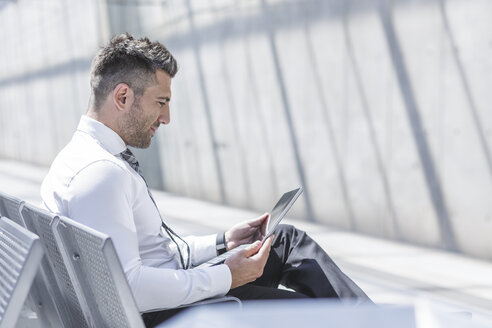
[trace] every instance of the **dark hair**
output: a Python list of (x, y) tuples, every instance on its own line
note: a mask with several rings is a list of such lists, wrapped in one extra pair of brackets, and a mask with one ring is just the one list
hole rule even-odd
[(118, 84), (123, 82), (128, 84), (132, 89), (136, 96), (141, 96), (151, 82), (155, 82), (155, 71), (159, 69), (166, 71), (173, 78), (178, 70), (177, 62), (165, 46), (158, 42), (152, 42), (147, 38), (135, 39), (132, 35), (125, 33), (112, 38), (107, 46), (103, 47), (95, 57), (92, 63), (91, 72), (91, 88), (94, 99), (92, 100), (94, 109), (98, 110), (107, 96)]

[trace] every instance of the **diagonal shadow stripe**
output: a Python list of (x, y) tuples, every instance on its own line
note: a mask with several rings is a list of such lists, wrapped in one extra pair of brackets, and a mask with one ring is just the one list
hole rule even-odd
[(7, 7), (7, 5), (11, 4), (15, 4), (16, 0), (4, 0), (0, 1), (0, 11)]
[[(335, 258), (336, 262), (341, 267), (355, 279), (361, 277), (358, 279), (371, 281), (383, 285), (386, 289), (391, 288), (408, 289), (416, 293), (420, 292), (429, 295), (433, 295), (441, 297), (446, 300), (460, 303), (475, 307), (481, 310), (489, 313), (492, 306), (491, 300), (485, 297), (481, 297), (468, 292), (466, 289), (467, 285), (454, 288), (445, 288), (437, 286), (426, 281), (392, 273), (387, 271), (378, 269), (344, 259), (339, 259)], [(491, 286), (482, 286), (486, 288)]]
[(288, 127), (290, 140), (294, 155), (297, 170), (300, 181), (304, 189), (304, 196), (303, 198), (305, 202), (307, 219), (311, 221), (316, 221), (312, 207), (311, 202), (309, 188), (305, 174), (305, 170), (300, 155), (296, 132), (294, 126), (289, 103), (285, 84), (277, 48), (275, 41), (275, 37), (271, 22), (272, 16), (269, 11), (268, 5), (265, 0), (261, 0), (261, 5), (264, 12), (264, 16), (266, 23), (266, 30), (274, 64), (275, 72), (280, 91), (286, 120)]
[(331, 148), (332, 156), (335, 163), (337, 175), (343, 199), (343, 202), (348, 215), (349, 227), (352, 230), (357, 230), (357, 224), (354, 212), (349, 195), (348, 186), (346, 179), (346, 175), (337, 144), (334, 130), (333, 121), (330, 114), (330, 109), (323, 89), (318, 62), (316, 57), (312, 39), (311, 37), (310, 24), (307, 17), (306, 18), (304, 28), (306, 47), (312, 72), (322, 111), (324, 121), (328, 135), (328, 141)]
[(71, 60), (53, 65), (54, 66), (48, 66), (42, 67), (38, 69), (34, 69), (24, 73), (9, 77), (3, 77), (0, 81), (0, 87), (9, 86), (7, 85), (25, 83), (32, 80), (39, 79), (47, 79), (58, 76), (64, 74), (70, 74), (76, 72), (89, 72), (92, 58), (76, 58)]
[[(246, 141), (241, 137), (240, 128), (240, 121), (238, 117), (238, 107), (234, 97), (233, 87), (234, 83), (228, 66), (227, 66), (225, 41), (222, 41), (218, 44), (220, 52), (221, 71), (225, 87), (225, 96), (231, 117), (231, 124), (236, 146), (234, 151), (236, 152), (240, 162), (239, 164), (241, 175), (240, 180), (241, 178), (244, 188), (244, 197), (242, 197), (243, 207), (250, 207), (252, 203), (252, 190), (249, 179), (249, 172), (246, 159), (245, 147)], [(220, 19), (220, 15), (214, 4), (211, 5), (212, 10), (218, 19)], [(223, 33), (223, 38), (220, 40), (226, 40), (226, 36), (231, 29), (226, 29)]]
[[(279, 185), (275, 168), (275, 163), (273, 157), (273, 147), (270, 139), (267, 133), (268, 125), (265, 116), (265, 111), (262, 107), (258, 99), (258, 95), (261, 95), (257, 81), (257, 75), (255, 74), (253, 62), (253, 52), (249, 33), (247, 32), (244, 37), (246, 65), (247, 67), (247, 80), (250, 89), (252, 109), (259, 125), (259, 133), (263, 142), (264, 151), (269, 164), (268, 169), (268, 174), (273, 191), (273, 195), (276, 195), (280, 193), (279, 189)], [(248, 23), (247, 28), (249, 32), (251, 24)]]
[(446, 10), (445, 4), (443, 0), (439, 0), (439, 9), (444, 26), (444, 29), (449, 41), (452, 51), (452, 56), (455, 62), (463, 87), (476, 130), (487, 164), (490, 176), (492, 177), (492, 157), (490, 153), (489, 146), (486, 139), (484, 130), (477, 107), (475, 103), (465, 70), (459, 55), (458, 48), (451, 28)]
[(369, 103), (362, 80), (359, 66), (356, 58), (351, 35), (350, 34), (348, 18), (350, 8), (348, 3), (346, 1), (346, 11), (342, 21), (345, 44), (348, 56), (353, 68), (353, 72), (358, 92), (361, 100), (363, 113), (369, 129), (369, 135), (377, 165), (378, 170), (383, 188), (388, 210), (393, 223), (394, 231), (396, 239), (401, 240), (403, 235), (399, 227), (398, 215), (394, 205), (394, 203), (384, 163), (382, 157), (380, 147), (377, 140), (376, 133)]
[[(199, 138), (194, 127), (193, 126), (195, 121), (191, 120), (183, 124), (184, 125), (179, 124), (176, 132), (186, 131), (186, 137), (193, 141), (191, 142), (186, 141), (181, 147), (191, 147), (190, 154), (189, 169), (188, 174), (192, 174), (193, 185), (192, 190), (193, 190), (192, 197), (198, 197), (203, 199), (207, 199), (206, 185), (203, 170), (200, 169), (200, 155), (198, 150), (199, 146), (193, 142)], [(192, 117), (193, 113), (192, 106), (189, 99), (193, 98), (189, 92), (188, 88), (180, 88), (179, 104), (178, 106), (182, 117)], [(182, 79), (184, 85), (188, 83), (186, 75)]]
[(436, 171), (430, 148), (428, 144), (417, 104), (415, 100), (414, 92), (410, 80), (399, 41), (394, 28), (389, 0), (380, 0), (379, 10), (379, 14), (385, 35), (401, 93), (412, 132), (417, 148), (418, 153), (425, 177), (425, 180), (438, 222), (443, 247), (449, 250), (456, 251), (458, 250), (447, 207), (441, 187), (440, 179)]
[(201, 44), (196, 26), (195, 26), (193, 10), (191, 5), (190, 0), (186, 0), (186, 4), (188, 11), (189, 20), (192, 37), (192, 45), (197, 68), (199, 77), (199, 83), (201, 90), (201, 94), (203, 101), (210, 140), (218, 183), (221, 201), (222, 204), (227, 204), (228, 202), (224, 184), (223, 171), (218, 152), (218, 144), (213, 125), (213, 121), (207, 89), (201, 60), (200, 45)]

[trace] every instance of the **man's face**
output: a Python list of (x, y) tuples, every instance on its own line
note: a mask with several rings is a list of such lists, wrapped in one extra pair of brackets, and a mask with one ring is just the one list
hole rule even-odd
[(160, 125), (161, 124), (168, 124), (170, 121), (170, 111), (169, 104), (171, 97), (171, 77), (165, 72), (161, 70), (157, 70), (156, 75), (157, 84), (149, 86), (140, 97), (136, 98), (130, 109), (123, 118), (121, 131), (124, 135), (124, 141), (130, 146), (138, 148), (145, 148), (150, 147), (151, 139)]

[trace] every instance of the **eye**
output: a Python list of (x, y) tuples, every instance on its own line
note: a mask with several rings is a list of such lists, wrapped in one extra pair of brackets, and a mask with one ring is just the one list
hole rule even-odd
[(162, 107), (166, 105), (166, 102), (164, 101), (158, 101), (159, 106)]

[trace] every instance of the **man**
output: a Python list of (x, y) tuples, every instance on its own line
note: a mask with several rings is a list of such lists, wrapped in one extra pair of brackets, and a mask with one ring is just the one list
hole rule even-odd
[[(227, 232), (209, 236), (180, 238), (162, 219), (138, 167), (138, 163), (128, 147), (147, 148), (159, 125), (170, 123), (171, 80), (177, 72), (177, 63), (167, 49), (158, 42), (151, 42), (146, 38), (137, 40), (127, 33), (112, 39), (94, 58), (91, 70), (91, 85), (92, 93), (88, 111), (81, 119), (79, 125), (70, 142), (56, 157), (41, 187), (42, 202), (48, 210), (68, 217), (109, 235), (112, 239), (138, 306), (148, 327), (156, 325), (174, 313), (176, 306), (226, 294), (245, 299), (262, 299), (327, 297), (370, 302), (364, 292), (345, 276), (322, 249), (304, 233), (290, 226), (282, 226), (262, 244), (258, 241), (264, 236), (268, 214), (234, 226)], [(254, 243), (226, 260), (224, 264), (203, 268), (193, 268), (220, 253), (246, 243)], [(295, 291), (277, 288), (280, 283)]]

